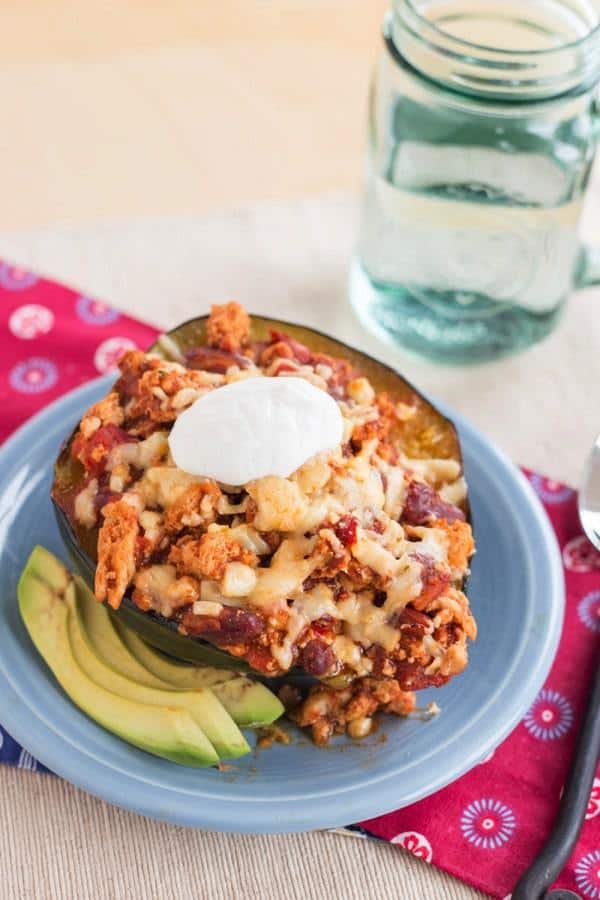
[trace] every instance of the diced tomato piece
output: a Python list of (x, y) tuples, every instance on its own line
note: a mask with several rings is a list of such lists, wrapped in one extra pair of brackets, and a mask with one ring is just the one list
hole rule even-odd
[(152, 542), (142, 535), (138, 535), (136, 539), (136, 564), (139, 569), (150, 557), (153, 547)]
[(96, 476), (102, 474), (105, 468), (108, 455), (113, 448), (119, 444), (136, 442), (137, 439), (115, 424), (108, 424), (98, 429), (88, 440), (79, 432), (72, 443), (71, 453), (85, 466), (86, 470)]
[(394, 676), (403, 690), (408, 691), (420, 690), (429, 687), (440, 687), (449, 680), (449, 676), (437, 674), (428, 674), (419, 663), (412, 663), (405, 661), (398, 661), (394, 663), (396, 671)]
[(447, 588), (451, 581), (451, 571), (446, 567), (439, 565), (434, 558), (428, 555), (419, 553), (411, 553), (411, 557), (422, 564), (421, 576), (422, 590), (418, 598), (415, 599), (414, 604), (419, 608), (423, 608), (430, 602), (437, 597)]
[(281, 375), (287, 373), (297, 373), (297, 366), (292, 362), (283, 360), (278, 363), (276, 368), (273, 372), (273, 375), (276, 376)]
[(358, 525), (358, 520), (353, 516), (348, 515), (340, 519), (333, 527), (334, 532), (344, 547), (350, 546), (356, 542), (357, 529)]
[(258, 646), (253, 645), (248, 648), (245, 658), (253, 668), (266, 674), (273, 674), (279, 670), (279, 665), (268, 649)]
[(331, 616), (325, 616), (312, 622), (310, 626), (313, 631), (321, 635), (327, 635), (332, 632), (333, 620)]

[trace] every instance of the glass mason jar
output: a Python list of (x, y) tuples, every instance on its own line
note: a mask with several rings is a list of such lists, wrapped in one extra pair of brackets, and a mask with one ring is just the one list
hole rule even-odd
[(520, 350), (545, 336), (554, 326), (571, 289), (600, 281), (600, 253), (582, 250), (577, 231), (600, 125), (597, 85), (600, 74), (600, 0), (395, 0), (384, 22), (384, 48), (371, 90), (366, 181), (357, 254), (350, 276), (350, 299), (364, 324), (386, 340), (441, 362), (464, 363), (486, 360)]

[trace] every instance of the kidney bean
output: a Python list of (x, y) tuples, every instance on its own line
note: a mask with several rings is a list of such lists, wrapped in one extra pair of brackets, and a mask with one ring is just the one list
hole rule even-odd
[(403, 625), (407, 625), (410, 627), (418, 627), (419, 629), (428, 630), (431, 624), (429, 617), (415, 609), (410, 607), (405, 607), (402, 611), (398, 613), (394, 620), (395, 627), (400, 627)]
[(289, 684), (284, 684), (278, 692), (278, 696), (286, 710), (290, 710), (299, 705), (302, 700), (302, 695), (297, 687)]
[(243, 355), (214, 348), (208, 347), (197, 347), (190, 351), (186, 355), (186, 363), (189, 368), (202, 370), (215, 373), (224, 374), (231, 366), (237, 366), (243, 369), (248, 367), (251, 361)]
[(459, 508), (443, 500), (435, 490), (428, 484), (412, 480), (408, 486), (403, 511), (400, 518), (401, 522), (411, 525), (425, 525), (436, 519), (444, 519), (449, 522), (458, 520), (465, 521), (465, 514)]
[(191, 607), (183, 614), (182, 623), (190, 634), (201, 636), (218, 645), (248, 644), (262, 633), (264, 626), (264, 622), (261, 617), (251, 611), (230, 607), (224, 607), (218, 617), (201, 616), (195, 615)]
[(122, 493), (112, 492), (109, 490), (100, 490), (94, 497), (94, 507), (98, 512), (109, 503), (119, 501), (123, 495)]
[(310, 674), (317, 676), (323, 676), (326, 672), (332, 668), (335, 662), (335, 656), (330, 646), (317, 639), (312, 639), (302, 649), (300, 658), (302, 667)]

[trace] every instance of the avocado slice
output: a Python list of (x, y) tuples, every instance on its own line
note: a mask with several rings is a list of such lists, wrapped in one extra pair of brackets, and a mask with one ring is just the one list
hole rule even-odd
[(223, 670), (191, 666), (172, 661), (149, 646), (135, 633), (118, 623), (117, 628), (121, 637), (132, 655), (150, 671), (164, 682), (179, 688), (188, 689), (207, 685), (218, 698), (236, 722), (245, 727), (269, 725), (283, 714), (284, 708), (278, 698), (262, 683), (253, 681), (245, 676)]
[(260, 682), (255, 682), (244, 676), (238, 676), (211, 688), (220, 701), (235, 721), (242, 727), (261, 727), (271, 724), (282, 716), (284, 712), (284, 706), (275, 694)]
[(82, 621), (85, 631), (96, 654), (122, 676), (147, 687), (165, 690), (174, 690), (172, 687), (145, 668), (128, 650), (121, 639), (104, 605), (97, 600), (81, 577), (74, 577)]
[(148, 706), (118, 696), (97, 685), (84, 673), (75, 660), (70, 644), (68, 632), (69, 609), (62, 596), (34, 574), (33, 566), (28, 566), (22, 574), (18, 587), (18, 602), (23, 621), (35, 646), (71, 700), (100, 725), (132, 744), (153, 754), (183, 765), (199, 767), (218, 763), (217, 753), (187, 710), (164, 706)]
[(191, 691), (177, 691), (156, 689), (132, 681), (109, 666), (95, 651), (84, 629), (79, 603), (73, 589), (72, 593), (67, 592), (65, 599), (70, 612), (68, 623), (69, 640), (76, 662), (95, 684), (121, 697), (151, 706), (165, 706), (187, 710), (196, 723), (202, 730), (221, 758), (236, 758), (249, 752), (250, 748), (241, 732), (223, 706), (209, 689), (198, 689)]
[(147, 644), (134, 632), (120, 622), (116, 622), (116, 629), (126, 647), (135, 659), (164, 683), (180, 689), (188, 689), (209, 686), (213, 688), (217, 685), (235, 678), (236, 672), (206, 666), (195, 666), (172, 660)]
[(26, 564), (24, 572), (31, 572), (40, 580), (44, 582), (55, 592), (61, 595), (65, 592), (71, 579), (71, 575), (65, 565), (49, 551), (41, 545), (36, 545), (32, 551)]

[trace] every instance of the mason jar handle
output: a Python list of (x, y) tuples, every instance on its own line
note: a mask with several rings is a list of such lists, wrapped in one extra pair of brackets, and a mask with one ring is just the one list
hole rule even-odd
[(576, 288), (584, 288), (600, 284), (600, 247), (596, 246), (584, 246), (582, 249), (582, 255), (576, 279)]
[[(575, 281), (576, 288), (584, 288), (600, 284), (600, 246), (595, 246), (583, 245), (578, 270)], [(597, 87), (593, 95), (592, 108), (592, 114), (594, 125), (594, 130), (597, 141), (600, 141), (600, 87)]]

